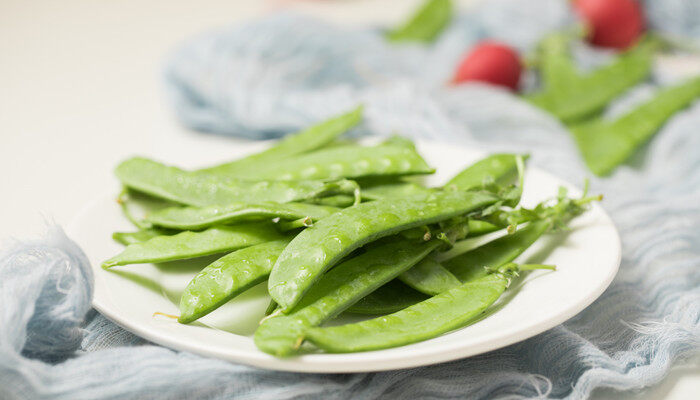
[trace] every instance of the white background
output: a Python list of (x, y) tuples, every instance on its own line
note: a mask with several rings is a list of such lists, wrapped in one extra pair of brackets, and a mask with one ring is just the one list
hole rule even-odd
[[(180, 0), (120, 1), (76, 0), (50, 1), (0, 0), (0, 238), (24, 238), (40, 235), (47, 219), (65, 225), (78, 210), (96, 194), (110, 188), (112, 167), (121, 159), (134, 153), (171, 156), (189, 150), (183, 144), (197, 142), (209, 149), (220, 149), (217, 158), (223, 157), (230, 140), (188, 132), (177, 125), (163, 99), (160, 73), (165, 54), (183, 39), (197, 32), (257, 16), (288, 5), (289, 1), (186, 1)], [(344, 24), (398, 22), (419, 0), (297, 1), (293, 6), (300, 10)], [(621, 395), (607, 390), (595, 393), (597, 399), (692, 399), (700, 392), (700, 367), (696, 363), (676, 368), (660, 385), (638, 394)]]

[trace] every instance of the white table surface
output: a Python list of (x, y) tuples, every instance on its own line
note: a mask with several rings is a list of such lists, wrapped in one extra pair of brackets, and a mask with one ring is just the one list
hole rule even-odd
[[(120, 160), (135, 153), (148, 154), (171, 159), (192, 149), (211, 152), (214, 158), (223, 159), (235, 144), (233, 140), (189, 132), (177, 125), (163, 99), (159, 73), (165, 54), (183, 39), (197, 32), (265, 14), (276, 8), (290, 6), (289, 1), (242, 1), (228, 0), (206, 1), (162, 0), (141, 1), (65, 0), (0, 0), (0, 172), (0, 239), (34, 237), (42, 232), (48, 220), (64, 225), (94, 194), (110, 189), (112, 168)], [(297, 1), (292, 7), (343, 24), (380, 23), (398, 21), (420, 0)], [(677, 400), (697, 398), (700, 391), (700, 359), (675, 368), (659, 385), (641, 392), (621, 394), (610, 389), (595, 392), (595, 399), (617, 399)], [(465, 7), (474, 0), (462, 1)]]

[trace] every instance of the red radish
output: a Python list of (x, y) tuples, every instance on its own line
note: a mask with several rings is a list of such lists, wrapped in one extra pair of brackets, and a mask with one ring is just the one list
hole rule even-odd
[(574, 0), (574, 8), (589, 26), (590, 31), (588, 39), (593, 45), (618, 49), (624, 49), (635, 43), (639, 38), (644, 30), (644, 17), (642, 8), (636, 0)]
[(459, 65), (452, 82), (457, 83), (472, 81), (484, 82), (509, 88), (512, 90), (517, 90), (522, 68), (518, 55), (512, 48), (504, 44), (493, 41), (484, 41), (473, 48), (463, 59)]

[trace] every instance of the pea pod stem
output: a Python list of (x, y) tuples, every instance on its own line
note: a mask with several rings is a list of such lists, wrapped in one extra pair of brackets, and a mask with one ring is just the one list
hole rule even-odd
[(462, 282), (472, 280), (487, 273), (483, 266), (500, 266), (511, 262), (538, 240), (542, 235), (556, 227), (564, 225), (567, 221), (583, 212), (587, 204), (600, 199), (600, 196), (587, 196), (585, 192), (581, 199), (570, 199), (566, 197), (566, 192), (562, 191), (559, 195), (556, 204), (548, 206), (548, 201), (543, 202), (532, 210), (527, 210), (523, 215), (531, 219), (529, 223), (511, 234), (498, 238), (483, 245), (442, 262), (443, 266), (451, 272)]

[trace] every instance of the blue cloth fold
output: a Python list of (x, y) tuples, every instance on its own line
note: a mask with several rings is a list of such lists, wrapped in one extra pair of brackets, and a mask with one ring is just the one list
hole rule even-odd
[[(604, 205), (619, 228), (623, 243), (622, 268), (612, 285), (594, 304), (568, 322), (528, 340), (473, 358), (427, 367), (368, 374), (305, 375), (267, 371), (162, 348), (126, 332), (91, 309), (92, 282), (90, 265), (80, 249), (58, 227), (51, 227), (43, 240), (11, 244), (0, 255), (0, 399), (232, 398), (485, 398), (587, 398), (595, 388), (640, 389), (660, 381), (675, 361), (697, 354), (700, 342), (700, 172), (700, 103), (676, 115), (634, 160), (605, 179), (592, 179), (592, 190), (606, 194)], [(512, 0), (492, 0), (480, 9), (460, 17), (433, 47), (386, 45), (376, 31), (342, 29), (302, 16), (278, 15), (229, 30), (222, 30), (195, 38), (175, 52), (166, 69), (167, 88), (179, 119), (196, 129), (260, 139), (282, 135), (363, 101), (368, 121), (358, 131), (379, 134), (397, 132), (418, 138), (456, 142), (492, 151), (530, 152), (532, 163), (575, 183), (588, 176), (567, 131), (557, 121), (505, 91), (478, 85), (444, 88), (457, 58), (477, 39), (494, 36), (527, 51), (542, 34), (568, 23), (573, 16), (561, 0), (528, 0), (528, 8)], [(674, 34), (698, 35), (700, 15), (693, 1), (648, 1), (651, 23)], [(633, 91), (608, 111), (613, 114), (622, 112), (656, 87), (653, 81)], [(583, 63), (594, 61), (582, 52)]]

